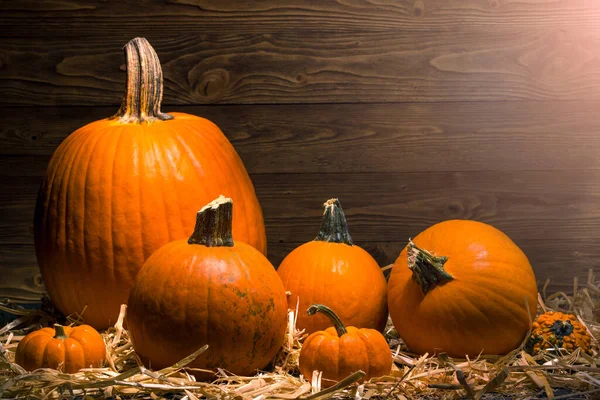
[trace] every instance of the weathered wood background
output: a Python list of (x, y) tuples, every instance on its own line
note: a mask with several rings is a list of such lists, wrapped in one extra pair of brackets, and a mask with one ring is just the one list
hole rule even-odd
[(122, 46), (134, 36), (144, 36), (153, 44), (163, 64), (165, 80), (164, 110), (197, 114), (215, 121), (231, 139), (251, 174), (265, 214), (271, 262), (278, 264), (288, 251), (317, 235), (322, 201), (335, 196), (342, 200), (355, 242), (369, 250), (382, 265), (392, 262), (408, 239), (435, 222), (451, 218), (468, 218), (488, 222), (507, 232), (529, 256), (541, 284), (551, 277), (551, 290), (570, 289), (574, 276), (585, 277), (589, 268), (600, 268), (600, 3), (596, 0), (445, 0), (210, 1), (194, 0), (154, 1), (13, 0), (0, 2), (0, 295), (27, 300), (37, 299), (44, 290), (36, 265), (31, 227), (36, 191), (52, 152), (70, 132), (89, 122), (116, 112), (125, 83)]

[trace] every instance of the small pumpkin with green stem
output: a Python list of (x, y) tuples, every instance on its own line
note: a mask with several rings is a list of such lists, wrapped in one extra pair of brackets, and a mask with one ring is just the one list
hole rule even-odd
[(322, 371), (323, 387), (330, 386), (359, 370), (365, 372), (364, 380), (368, 380), (374, 377), (380, 377), (390, 373), (392, 366), (392, 355), (387, 341), (379, 331), (366, 328), (358, 328), (351, 326), (346, 327), (338, 316), (331, 308), (321, 304), (310, 305), (307, 311), (307, 316), (313, 316), (318, 313), (322, 314), (334, 325), (322, 331), (314, 332), (306, 338), (302, 346), (299, 358), (299, 368), (305, 379), (310, 380), (314, 371)]
[(28, 334), (18, 344), (15, 355), (15, 362), (26, 370), (31, 371), (41, 368), (59, 369), (66, 373), (75, 373), (84, 368), (95, 368), (102, 367), (106, 354), (106, 347), (101, 335), (89, 325), (81, 325), (74, 327), (62, 326), (57, 324), (52, 328), (43, 328)]
[[(361, 328), (384, 329), (388, 316), (386, 296), (386, 280), (376, 260), (366, 251), (354, 243), (349, 232), (344, 212), (338, 199), (333, 198), (324, 203), (325, 208), (319, 232), (315, 239), (301, 245), (288, 254), (281, 263), (277, 271), (286, 289), (290, 294), (288, 298), (288, 308), (295, 310), (298, 302), (299, 309), (304, 310), (313, 304), (326, 304), (339, 311), (340, 317), (349, 324)], [(327, 328), (330, 324), (328, 319), (320, 315), (311, 318), (301, 313), (297, 317), (297, 329), (303, 329), (309, 334)]]

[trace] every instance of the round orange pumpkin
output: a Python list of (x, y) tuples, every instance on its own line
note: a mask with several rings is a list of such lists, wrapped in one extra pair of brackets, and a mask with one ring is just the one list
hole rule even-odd
[[(210, 369), (222, 368), (239, 375), (249, 375), (266, 366), (276, 354), (283, 342), (287, 323), (287, 306), (285, 290), (274, 268), (260, 252), (243, 242), (233, 241), (231, 232), (232, 216), (232, 200), (220, 197), (199, 211), (194, 232), (188, 241), (180, 240), (165, 245), (152, 254), (139, 272), (129, 296), (127, 320), (129, 332), (136, 352), (147, 367), (158, 368), (170, 366), (208, 343), (208, 349), (188, 365), (193, 368)], [(201, 380), (208, 377), (198, 373)]]
[(18, 344), (15, 355), (15, 362), (26, 370), (31, 371), (41, 368), (59, 369), (67, 373), (75, 373), (84, 368), (96, 368), (101, 367), (105, 360), (106, 350), (104, 342), (100, 334), (93, 327), (86, 325), (82, 325), (72, 328), (55, 324), (55, 328), (43, 328), (28, 334)]
[(324, 305), (316, 304), (308, 308), (307, 315), (312, 316), (317, 313), (321, 313), (330, 320), (334, 327), (329, 327), (323, 331), (318, 331), (308, 336), (303, 343), (299, 358), (299, 369), (306, 379), (310, 381), (313, 371), (322, 371), (322, 387), (330, 386), (359, 370), (365, 371), (365, 380), (390, 374), (392, 365), (392, 355), (388, 343), (380, 332), (373, 329), (360, 329), (351, 326), (346, 327), (334, 311)]
[[(356, 327), (383, 330), (387, 321), (386, 284), (385, 278), (377, 262), (362, 248), (354, 244), (348, 230), (344, 213), (338, 199), (330, 199), (324, 204), (325, 209), (319, 234), (313, 241), (302, 244), (285, 257), (277, 270), (287, 290), (291, 293), (288, 297), (288, 308), (295, 309), (299, 300), (299, 309), (304, 310), (314, 303), (326, 304), (337, 310), (341, 319)], [(329, 319), (321, 314), (311, 317), (300, 312), (297, 318), (297, 328), (306, 330), (309, 334), (326, 328), (331, 325)]]
[(527, 257), (515, 243), (501, 231), (485, 223), (467, 220), (449, 220), (430, 227), (414, 238), (402, 251), (394, 264), (388, 284), (388, 299), (391, 318), (400, 336), (412, 351), (420, 354), (445, 352), (452, 357), (475, 357), (480, 354), (504, 354), (516, 348), (524, 340), (536, 312), (537, 288), (535, 276)]
[(160, 110), (162, 95), (162, 74), (156, 53), (145, 39), (137, 38), (125, 45), (127, 61), (127, 90), (120, 110), (114, 117), (92, 122), (69, 135), (53, 154), (38, 195), (34, 225), (36, 254), (46, 288), (53, 303), (65, 315), (83, 312), (83, 320), (98, 329), (113, 325), (118, 317), (120, 305), (125, 303), (134, 278), (145, 260), (157, 249), (168, 242), (186, 237), (186, 229), (193, 224), (198, 204), (205, 204), (224, 192), (235, 201), (237, 210), (233, 230), (237, 238), (266, 253), (266, 239), (262, 212), (251, 181), (241, 160), (231, 144), (215, 124), (203, 118), (183, 113), (164, 114)]

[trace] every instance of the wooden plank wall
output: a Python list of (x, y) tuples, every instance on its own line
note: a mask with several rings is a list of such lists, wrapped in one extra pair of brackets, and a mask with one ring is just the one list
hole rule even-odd
[(323, 200), (338, 196), (346, 211), (354, 240), (373, 254), (382, 265), (392, 262), (408, 239), (432, 224), (448, 218), (468, 218), (490, 222), (510, 235), (531, 259), (540, 283), (551, 277), (551, 290), (570, 289), (574, 275), (584, 278), (588, 269), (600, 267), (600, 4), (595, 0), (383, 0), (210, 1), (196, 0), (152, 1), (16, 0), (0, 2), (0, 262), (0, 295), (35, 300), (44, 291), (33, 252), (31, 224), (36, 192), (48, 160), (59, 143), (77, 127), (115, 113), (125, 82), (122, 46), (134, 36), (144, 36), (153, 44), (163, 64), (165, 80), (164, 110), (197, 114), (215, 121), (230, 138), (249, 170), (265, 213), (270, 260), (276, 265), (295, 246), (316, 236)]

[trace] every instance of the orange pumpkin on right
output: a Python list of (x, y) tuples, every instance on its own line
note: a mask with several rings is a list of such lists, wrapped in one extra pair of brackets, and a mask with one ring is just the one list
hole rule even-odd
[(535, 275), (525, 254), (507, 235), (490, 225), (481, 222), (466, 220), (448, 220), (432, 226), (421, 233), (402, 250), (393, 267), (388, 284), (388, 306), (392, 320), (400, 336), (412, 351), (419, 354), (446, 352), (449, 356), (458, 358), (475, 357), (480, 354), (506, 354), (519, 346), (524, 340), (536, 313), (537, 287)]

